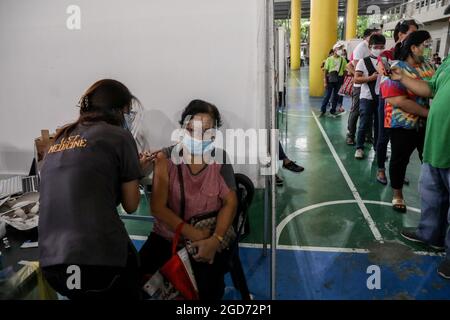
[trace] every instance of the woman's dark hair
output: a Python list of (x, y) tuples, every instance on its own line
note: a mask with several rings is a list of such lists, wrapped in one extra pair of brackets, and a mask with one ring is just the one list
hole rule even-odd
[(373, 34), (370, 38), (369, 42), (369, 46), (378, 45), (385, 45), (386, 43), (386, 39), (384, 35), (378, 34)]
[(112, 125), (121, 126), (124, 122), (123, 109), (127, 107), (131, 108), (133, 100), (139, 102), (138, 99), (133, 96), (127, 87), (118, 81), (110, 79), (104, 79), (98, 81), (88, 88), (81, 98), (78, 105), (80, 108), (80, 115), (77, 121), (62, 128), (57, 134), (55, 140), (62, 136), (66, 137), (75, 129), (78, 124), (82, 124), (88, 122), (93, 122), (104, 121)]
[(183, 112), (179, 123), (182, 127), (184, 125), (186, 120), (188, 120), (193, 117), (197, 114), (204, 113), (209, 114), (214, 121), (217, 128), (221, 126), (222, 124), (221, 116), (216, 106), (212, 104), (202, 100), (197, 99), (190, 102)]
[(419, 28), (419, 26), (416, 21), (412, 19), (413, 20), (406, 20), (399, 22), (396, 26), (394, 30), (394, 38), (395, 42), (398, 42), (399, 38), (399, 33), (407, 34), (409, 30), (410, 26), (415, 26), (418, 30)]
[(364, 29), (363, 36), (364, 39), (370, 36), (371, 36), (371, 35), (375, 30), (376, 32), (376, 29), (370, 28), (369, 28), (365, 30)]
[(405, 61), (412, 53), (411, 47), (414, 46), (418, 46), (427, 40), (428, 40), (432, 37), (431, 36), (429, 32), (424, 30), (421, 30), (410, 33), (400, 46), (397, 46), (395, 50), (394, 56), (396, 60), (400, 60)]

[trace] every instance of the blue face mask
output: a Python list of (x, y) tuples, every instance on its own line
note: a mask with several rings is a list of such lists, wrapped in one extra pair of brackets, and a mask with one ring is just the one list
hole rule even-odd
[(190, 154), (193, 155), (201, 155), (214, 149), (214, 145), (213, 140), (200, 140), (193, 138), (188, 134), (185, 134), (183, 138), (182, 143), (187, 149)]

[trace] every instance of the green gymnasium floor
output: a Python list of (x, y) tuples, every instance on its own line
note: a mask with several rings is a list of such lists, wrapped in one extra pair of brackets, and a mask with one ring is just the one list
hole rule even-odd
[[(309, 98), (308, 83), (308, 69), (304, 68), (299, 72), (292, 72), (289, 76), (287, 92), (287, 109), (279, 111), (279, 123), (282, 143), (288, 156), (306, 168), (302, 174), (295, 174), (280, 168), (280, 175), (285, 180), (284, 186), (277, 189), (278, 239), (277, 298), (288, 299), (450, 299), (450, 281), (443, 280), (436, 274), (436, 267), (442, 258), (440, 254), (404, 240), (400, 235), (401, 228), (417, 226), (420, 214), (420, 203), (417, 188), (420, 171), (420, 162), (416, 153), (411, 158), (407, 173), (410, 184), (404, 188), (405, 199), (408, 206), (408, 214), (400, 214), (393, 211), (390, 205), (392, 194), (389, 186), (383, 186), (375, 180), (376, 166), (373, 150), (366, 146), (366, 159), (359, 161), (354, 159), (355, 148), (345, 145), (345, 138), (348, 113), (336, 118), (329, 116), (317, 119), (322, 99)], [(242, 245), (241, 256), (249, 285), (256, 298), (269, 298), (269, 257), (262, 255), (264, 190), (258, 190), (249, 214), (251, 227), (251, 233)], [(126, 221), (127, 230), (137, 242), (148, 235), (151, 229), (151, 222)], [(366, 280), (370, 275), (366, 268), (372, 265), (381, 267), (381, 288), (374, 290), (367, 289)], [(148, 205), (143, 200), (137, 215), (149, 215)], [(344, 106), (348, 111), (349, 101), (344, 101)], [(228, 298), (235, 297), (229, 292)]]

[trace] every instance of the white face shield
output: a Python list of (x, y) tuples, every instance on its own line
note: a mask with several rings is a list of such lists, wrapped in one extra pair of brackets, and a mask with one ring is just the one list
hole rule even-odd
[(137, 101), (133, 99), (132, 105), (129, 112), (126, 117), (127, 126), (132, 135), (136, 142), (139, 152), (148, 151), (149, 143), (143, 133), (144, 110), (141, 104)]

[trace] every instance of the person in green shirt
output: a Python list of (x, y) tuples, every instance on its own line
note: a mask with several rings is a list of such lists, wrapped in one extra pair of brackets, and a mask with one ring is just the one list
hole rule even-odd
[(326, 93), (322, 103), (320, 116), (324, 116), (326, 112), (327, 107), (330, 100), (332, 97), (332, 107), (330, 111), (331, 115), (336, 115), (336, 110), (338, 103), (339, 99), (339, 95), (338, 93), (343, 81), (346, 64), (347, 64), (345, 58), (343, 57), (344, 53), (344, 49), (345, 43), (340, 41), (334, 45), (333, 50), (334, 53), (325, 60), (324, 69), (324, 86), (326, 89)]
[[(399, 81), (412, 92), (419, 96), (433, 98), (428, 117), (423, 156), (423, 162), (419, 184), (421, 200), (421, 219), (418, 227), (413, 229), (406, 229), (401, 232), (402, 236), (411, 241), (425, 244), (435, 249), (446, 249), (446, 257), (438, 268), (438, 274), (447, 279), (450, 279), (450, 210), (449, 206), (450, 202), (450, 60), (448, 57), (439, 68), (430, 80), (416, 80), (406, 76), (402, 70), (394, 67), (392, 71), (391, 79)], [(445, 9), (445, 14), (450, 14), (450, 5)]]

